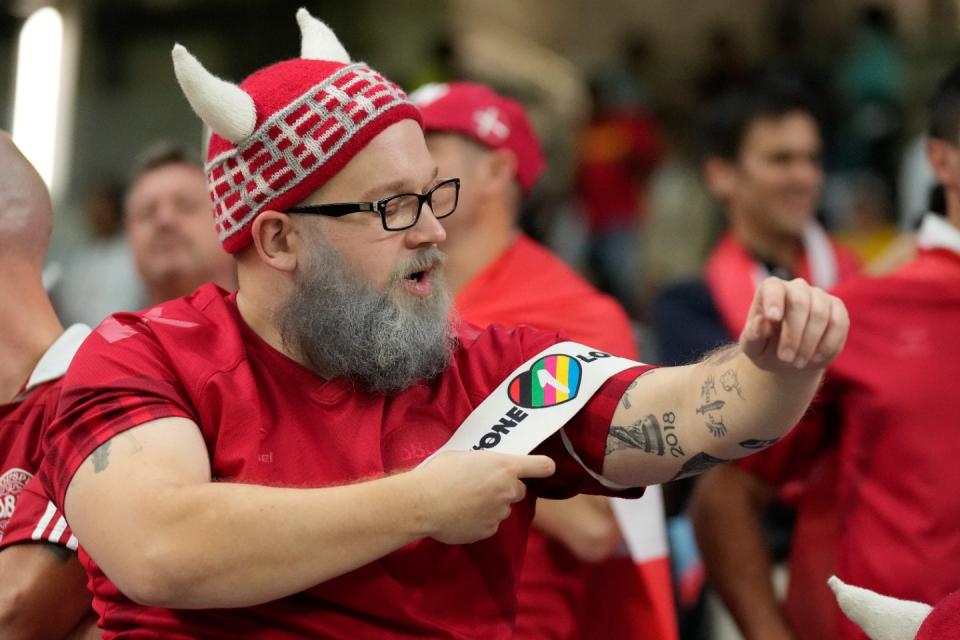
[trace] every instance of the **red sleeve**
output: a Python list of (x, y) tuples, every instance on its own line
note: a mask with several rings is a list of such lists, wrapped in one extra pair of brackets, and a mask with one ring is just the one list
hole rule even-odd
[(15, 509), (0, 540), (0, 550), (12, 545), (28, 542), (44, 542), (61, 545), (73, 551), (77, 551), (77, 541), (60, 510), (47, 497), (39, 478), (33, 477), (24, 488), (18, 497)]
[(555, 499), (569, 497), (581, 493), (604, 495), (626, 498), (636, 498), (643, 495), (644, 488), (614, 489), (606, 486), (597, 479), (602, 470), (609, 430), (614, 414), (627, 387), (643, 373), (655, 367), (643, 365), (626, 370), (610, 378), (571, 421), (532, 453), (547, 455), (556, 462), (557, 471), (553, 477), (537, 485), (538, 495)]
[[(63, 382), (57, 414), (45, 435), (44, 488), (56, 505), (62, 507), (66, 489), (79, 466), (96, 448), (120, 433), (150, 421), (170, 417), (182, 417), (198, 421), (195, 411), (181, 382), (174, 373), (167, 353), (158, 343), (148, 328), (135, 316), (125, 314), (109, 318), (90, 336), (77, 353)], [(110, 323), (123, 325), (122, 338)]]

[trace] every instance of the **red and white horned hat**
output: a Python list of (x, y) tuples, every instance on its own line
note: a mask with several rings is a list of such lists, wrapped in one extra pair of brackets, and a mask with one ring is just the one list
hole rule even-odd
[(339, 172), (366, 144), (387, 127), (406, 118), (421, 122), (421, 115), (399, 87), (363, 63), (353, 63), (331, 29), (301, 8), (296, 15), (302, 34), (301, 57), (277, 63), (255, 72), (237, 86), (212, 75), (180, 44), (174, 46), (172, 54), (177, 80), (193, 109), (211, 131), (205, 169), (219, 237), (226, 251), (235, 253), (250, 244), (252, 220), (263, 210), (283, 211), (299, 203)]

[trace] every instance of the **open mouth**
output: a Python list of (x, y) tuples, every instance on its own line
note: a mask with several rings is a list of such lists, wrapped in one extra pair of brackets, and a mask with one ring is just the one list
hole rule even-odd
[(429, 275), (434, 268), (431, 266), (425, 269), (413, 272), (407, 275), (407, 279), (417, 283), (424, 281)]
[(426, 297), (432, 294), (433, 286), (431, 279), (429, 278), (434, 266), (432, 265), (425, 268), (413, 271), (407, 275), (404, 281), (407, 291), (418, 297)]

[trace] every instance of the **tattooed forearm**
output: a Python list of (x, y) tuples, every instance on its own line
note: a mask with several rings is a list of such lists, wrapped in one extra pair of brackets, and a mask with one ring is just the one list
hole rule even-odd
[(727, 392), (735, 391), (740, 399), (744, 398), (742, 390), (739, 381), (737, 371), (733, 369), (729, 369), (721, 375), (720, 381), (722, 388)]
[(715, 466), (721, 464), (728, 462), (728, 460), (720, 459), (703, 452), (697, 454), (685, 462), (677, 474), (673, 477), (671, 481), (679, 480), (701, 474)]
[(684, 457), (684, 452), (680, 445), (679, 438), (676, 432), (676, 417), (673, 412), (663, 414), (663, 426), (655, 415), (649, 414), (640, 420), (629, 426), (611, 426), (608, 436), (606, 454), (625, 449), (638, 449), (661, 456), (665, 455), (668, 450), (673, 457)]
[(755, 449), (753, 450), (763, 449), (773, 445), (781, 439), (779, 438), (774, 438), (772, 439), (763, 440), (757, 439), (751, 439), (740, 442), (740, 446), (749, 449)]
[(94, 451), (91, 457), (95, 473), (99, 473), (107, 468), (109, 464), (109, 456), (111, 441), (107, 441)]

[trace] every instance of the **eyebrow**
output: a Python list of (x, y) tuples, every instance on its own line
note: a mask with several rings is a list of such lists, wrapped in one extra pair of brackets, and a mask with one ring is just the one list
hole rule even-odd
[[(361, 196), (361, 200), (366, 200), (373, 199), (374, 195), (382, 193), (382, 197), (388, 197), (394, 193), (407, 192), (417, 192), (417, 188), (411, 187), (411, 182), (401, 179), (382, 184), (368, 190)], [(439, 174), (439, 167), (435, 166), (428, 183), (435, 182)]]

